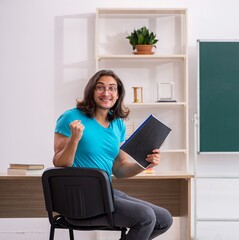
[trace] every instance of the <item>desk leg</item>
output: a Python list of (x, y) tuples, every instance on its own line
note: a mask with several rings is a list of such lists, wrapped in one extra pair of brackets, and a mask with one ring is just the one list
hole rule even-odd
[(189, 179), (182, 179), (180, 184), (181, 189), (180, 198), (180, 240), (190, 240), (191, 238), (191, 214), (191, 180)]

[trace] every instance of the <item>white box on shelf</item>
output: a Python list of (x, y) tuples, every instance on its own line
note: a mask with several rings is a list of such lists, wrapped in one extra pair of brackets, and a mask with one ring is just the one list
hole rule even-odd
[(171, 102), (171, 101), (175, 102), (174, 95), (174, 82), (160, 82), (162, 83), (157, 83), (157, 101), (160, 102)]

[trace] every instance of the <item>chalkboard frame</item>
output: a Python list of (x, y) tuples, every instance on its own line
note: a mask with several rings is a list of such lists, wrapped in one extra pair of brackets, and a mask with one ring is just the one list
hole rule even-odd
[(198, 82), (197, 84), (198, 90), (198, 153), (239, 153), (239, 40), (198, 40), (197, 44), (198, 54)]

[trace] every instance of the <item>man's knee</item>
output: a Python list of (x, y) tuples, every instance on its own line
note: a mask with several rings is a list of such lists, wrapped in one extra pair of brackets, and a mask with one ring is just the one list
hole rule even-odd
[(161, 224), (160, 228), (162, 229), (160, 230), (166, 231), (170, 228), (173, 222), (173, 218), (169, 211), (166, 209), (164, 209), (164, 211), (163, 215), (162, 215), (160, 220)]
[(156, 220), (156, 216), (154, 211), (152, 211), (154, 210), (148, 207), (143, 208), (140, 212), (140, 216), (139, 220), (142, 224), (146, 225), (150, 225), (155, 226)]

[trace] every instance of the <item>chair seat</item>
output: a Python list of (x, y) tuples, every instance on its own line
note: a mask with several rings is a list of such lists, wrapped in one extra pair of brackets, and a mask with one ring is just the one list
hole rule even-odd
[[(105, 220), (105, 225), (104, 223), (100, 224), (101, 223), (95, 224), (92, 222), (85, 220), (81, 220), (69, 219), (59, 215), (55, 217), (55, 219), (54, 224), (55, 222), (55, 227), (59, 226), (61, 228), (71, 228), (75, 230), (89, 230), (87, 231), (94, 230), (112, 230), (112, 227), (113, 226), (109, 226)], [(114, 226), (113, 227), (116, 230), (120, 230), (123, 228)]]
[(111, 227), (113, 226), (109, 224), (108, 217), (108, 216), (103, 215), (105, 216), (99, 216), (86, 219), (74, 219), (66, 218), (66, 221), (73, 225), (81, 227), (86, 226), (96, 226)]
[[(96, 230), (106, 230), (113, 231), (111, 230), (120, 231), (124, 228), (113, 226), (114, 227), (107, 225), (109, 224), (102, 225), (93, 225), (93, 223), (87, 224), (88, 222), (84, 220), (81, 221), (72, 219), (66, 219), (65, 217), (58, 215), (57, 215), (54, 222), (56, 228), (64, 228), (68, 229), (69, 228), (75, 230), (87, 231)], [(126, 228), (125, 229), (126, 231)]]

